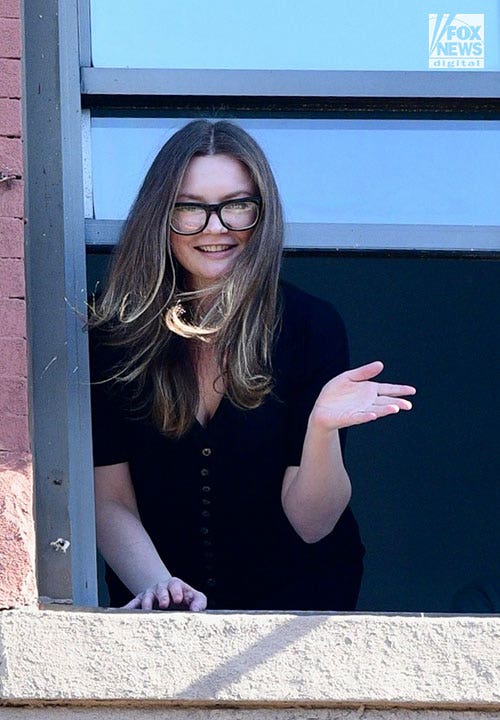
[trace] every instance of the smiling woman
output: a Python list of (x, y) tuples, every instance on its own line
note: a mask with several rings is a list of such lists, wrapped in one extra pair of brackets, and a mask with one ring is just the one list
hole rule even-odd
[(112, 604), (145, 609), (178, 606), (195, 611), (210, 608), (354, 610), (361, 582), (363, 549), (355, 519), (348, 506), (352, 489), (342, 458), (345, 428), (412, 408), (404, 396), (416, 392), (412, 386), (374, 382), (384, 366), (378, 361), (348, 371), (347, 341), (343, 324), (335, 310), (326, 303), (278, 281), (284, 230), (276, 183), (262, 150), (244, 130), (227, 122), (193, 121), (175, 134), (161, 150), (148, 173), (124, 227), (107, 286), (91, 320), (97, 542), (108, 565), (107, 579)]

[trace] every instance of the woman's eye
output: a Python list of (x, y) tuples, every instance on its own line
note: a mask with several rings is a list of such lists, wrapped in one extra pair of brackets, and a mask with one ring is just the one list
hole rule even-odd
[(226, 204), (226, 208), (231, 211), (248, 211), (251, 207), (251, 203), (247, 202), (233, 202), (227, 205)]
[(203, 209), (201, 209), (197, 206), (193, 205), (191, 206), (187, 205), (179, 207), (175, 209), (179, 212), (183, 214), (193, 214), (201, 212), (199, 211), (203, 212)]

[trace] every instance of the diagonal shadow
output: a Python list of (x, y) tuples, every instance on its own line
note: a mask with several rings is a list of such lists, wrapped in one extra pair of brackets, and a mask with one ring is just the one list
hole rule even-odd
[(244, 675), (261, 664), (266, 663), (269, 659), (325, 623), (331, 617), (331, 613), (323, 615), (304, 613), (285, 622), (244, 651), (229, 659), (226, 663), (218, 665), (215, 669), (187, 687), (179, 695), (200, 699), (209, 697), (215, 700), (218, 692), (236, 682)]

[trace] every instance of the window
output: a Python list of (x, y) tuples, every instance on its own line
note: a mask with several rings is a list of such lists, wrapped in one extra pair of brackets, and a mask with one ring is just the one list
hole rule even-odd
[[(486, 227), (500, 225), (500, 213), (496, 189), (500, 184), (500, 171), (496, 160), (500, 155), (500, 121), (454, 120), (265, 119), (235, 118), (239, 123), (254, 136), (264, 149), (273, 167), (284, 203), (285, 217), (289, 225), (288, 246), (306, 248), (333, 247), (352, 247), (352, 240), (344, 226), (371, 225), (374, 238), (381, 233), (377, 225), (398, 225), (398, 236), (380, 238), (378, 248), (385, 248), (468, 249), (467, 240), (477, 249), (495, 249), (499, 244), (498, 238), (485, 232)], [(93, 215), (96, 220), (124, 220), (155, 153), (169, 137), (186, 122), (186, 118), (150, 117), (113, 117), (97, 115), (91, 119)], [(428, 239), (415, 237), (415, 226), (430, 225)], [(437, 226), (463, 226), (462, 234), (453, 236), (449, 230)], [(471, 241), (471, 229), (482, 229)], [(114, 242), (116, 237), (107, 237), (107, 242)]]
[[(374, 11), (361, 2), (342, 7), (318, 0), (295, 16), (279, 2), (261, 12), (255, 3), (238, 15), (227, 2), (211, 3), (210, 14), (186, 1), (175, 10), (150, 1), (138, 16), (130, 4), (81, 0), (60, 8), (61, 75), (42, 97), (35, 90), (42, 73), (46, 89), (49, 72), (32, 47), (28, 60), (32, 64), (28, 143), (31, 147), (30, 229), (33, 294), (34, 379), (37, 414), (35, 459), (40, 493), (39, 519), (59, 488), (70, 487), (69, 520), (59, 500), (61, 523), (66, 523), (77, 558), (68, 569), (77, 603), (93, 603), (91, 503), (85, 345), (81, 319), (85, 311), (85, 243), (90, 289), (102, 275), (106, 249), (116, 241), (122, 221), (149, 162), (161, 142), (186, 119), (200, 116), (233, 118), (254, 133), (271, 157), (283, 194), (288, 222), (286, 276), (338, 303), (350, 329), (353, 359), (363, 361), (367, 352), (384, 358), (389, 369), (411, 371), (409, 380), (420, 386), (418, 426), (407, 421), (396, 430), (361, 429), (349, 442), (357, 508), (367, 527), (375, 558), (369, 561), (364, 609), (444, 610), (463, 572), (486, 572), (498, 550), (495, 512), (492, 414), (481, 398), (488, 396), (495, 348), (497, 285), (493, 259), (500, 247), (500, 224), (496, 196), (500, 139), (498, 2), (470, 0), (466, 9), (452, 2), (383, 2)], [(56, 21), (40, 18), (36, 3), (27, 11), (29, 33), (47, 33), (55, 53)], [(404, 577), (408, 590), (391, 590), (394, 606), (388, 605), (388, 591), (374, 577)], [(51, 205), (46, 206), (46, 156), (53, 155)], [(388, 461), (396, 449), (407, 460), (403, 473)], [(47, 105), (61, 97), (62, 114), (47, 115)], [(210, 43), (210, 58), (205, 40), (220, 31), (228, 43)], [(55, 416), (65, 431), (62, 444), (50, 422)], [(461, 561), (450, 561), (449, 552), (465, 543)], [(42, 574), (55, 561), (42, 547)], [(80, 107), (83, 130), (83, 171), (80, 156)], [(396, 549), (388, 526), (404, 540)], [(296, 28), (301, 31), (301, 53), (297, 53)], [(43, 153), (36, 145), (37, 132), (44, 138)], [(394, 553), (395, 562), (388, 569), (387, 552)], [(43, 328), (53, 328), (49, 343)], [(80, 47), (76, 42), (77, 22), (80, 27)], [(441, 46), (433, 47), (436, 30)], [(61, 309), (61, 288), (67, 304)]]
[(104, 68), (142, 68), (284, 70), (423, 71), (430, 68), (499, 70), (499, 5), (492, 0), (468, 0), (466, 7), (449, 0), (407, 0), (404, 4), (394, 0), (380, 0), (376, 5), (357, 0), (344, 4), (320, 0), (291, 4), (281, 0), (271, 3), (261, 0), (238, 6), (226, 0), (204, 5), (192, 0), (171, 7), (160, 0), (151, 0), (136, 14), (132, 3), (125, 7), (119, 0), (91, 0), (92, 52), (93, 66)]

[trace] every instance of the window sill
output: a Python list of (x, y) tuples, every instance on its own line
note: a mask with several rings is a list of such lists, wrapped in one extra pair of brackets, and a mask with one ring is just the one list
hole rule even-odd
[(58, 608), (7, 610), (0, 614), (0, 695), (4, 705), (35, 703), (83, 704), (125, 702), (140, 705), (152, 703), (175, 706), (288, 707), (391, 707), (488, 710), (500, 709), (500, 673), (497, 662), (500, 631), (500, 616), (467, 616), (211, 612), (200, 614)]

